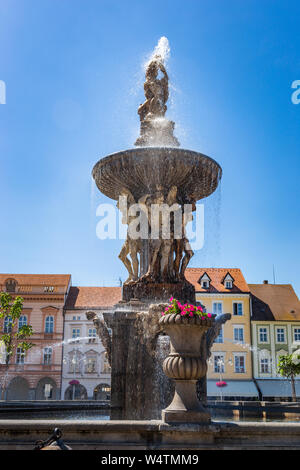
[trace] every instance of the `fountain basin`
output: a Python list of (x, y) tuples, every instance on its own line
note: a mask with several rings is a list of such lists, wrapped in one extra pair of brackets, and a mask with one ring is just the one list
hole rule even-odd
[(178, 189), (178, 195), (184, 203), (191, 198), (196, 201), (206, 197), (213, 193), (217, 187), (222, 175), (222, 170), (219, 164), (211, 158), (201, 153), (189, 150), (171, 147), (138, 147), (108, 155), (97, 162), (92, 172), (93, 177), (99, 190), (108, 197), (118, 201), (121, 191), (125, 188), (131, 191), (136, 201), (142, 196), (153, 191), (158, 186), (162, 186), (167, 190), (175, 185)]
[(101, 450), (105, 451), (120, 450), (189, 450), (270, 450), (300, 450), (300, 426), (296, 423), (254, 423), (250, 422), (236, 423), (221, 422), (201, 425), (193, 424), (188, 425), (184, 424), (174, 426), (163, 423), (157, 420), (149, 421), (105, 421), (101, 422), (91, 421), (46, 420), (42, 421), (30, 420), (0, 420), (0, 450), (33, 450), (36, 440), (45, 440), (56, 426), (62, 431), (64, 443), (74, 450)]

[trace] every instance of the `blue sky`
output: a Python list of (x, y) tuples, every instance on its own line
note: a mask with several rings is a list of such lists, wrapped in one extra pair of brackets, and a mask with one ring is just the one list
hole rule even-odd
[(119, 277), (125, 280), (126, 272), (117, 257), (123, 241), (101, 241), (96, 236), (96, 208), (99, 203), (110, 201), (93, 186), (90, 172), (98, 159), (110, 153), (132, 147), (139, 131), (137, 108), (143, 100), (143, 63), (161, 36), (167, 36), (172, 49), (168, 67), (171, 83), (171, 96), (167, 116), (176, 122), (175, 133), (183, 147), (199, 151), (217, 160), (223, 168), (222, 186), (205, 204), (205, 245), (193, 258), (190, 265), (194, 267), (240, 267), (249, 283), (259, 283), (266, 279), (273, 282), (273, 264), (277, 283), (291, 283), (300, 297), (299, 151), (300, 147), (300, 106), (292, 103), (292, 81), (300, 79), (300, 2), (277, 0), (184, 0), (0, 0), (0, 80), (5, 81), (7, 90), (6, 105), (0, 105), (1, 211), (0, 245), (1, 249), (0, 271), (12, 273), (71, 273), (74, 285), (117, 285)]

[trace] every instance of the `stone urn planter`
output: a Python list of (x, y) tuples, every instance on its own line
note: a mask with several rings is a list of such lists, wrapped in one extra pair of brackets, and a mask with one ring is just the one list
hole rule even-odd
[(163, 363), (163, 371), (170, 379), (174, 379), (175, 383), (175, 394), (172, 402), (167, 408), (162, 411), (162, 420), (167, 423), (210, 423), (210, 415), (197, 398), (196, 387), (197, 380), (205, 376), (207, 371), (206, 357), (202, 352), (202, 343), (203, 337), (206, 332), (214, 323), (215, 314), (210, 318), (202, 318), (197, 315), (191, 317), (178, 314), (166, 314), (160, 318), (159, 323), (163, 330), (170, 338), (170, 353)]

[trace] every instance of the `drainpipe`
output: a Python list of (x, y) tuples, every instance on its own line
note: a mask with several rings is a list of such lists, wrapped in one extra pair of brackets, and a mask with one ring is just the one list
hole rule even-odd
[(259, 397), (259, 401), (262, 401), (262, 398), (263, 396), (259, 386), (258, 385), (257, 381), (253, 376), (253, 381), (257, 389)]
[[(254, 355), (251, 351), (251, 361), (252, 375), (252, 379), (254, 383), (258, 393), (259, 399), (259, 401), (262, 401), (262, 393), (258, 385), (257, 381), (254, 377)], [(250, 293), (249, 303), (250, 311), (250, 339), (251, 345), (253, 345), (253, 341), (252, 322), (253, 313), (252, 304), (252, 294)]]

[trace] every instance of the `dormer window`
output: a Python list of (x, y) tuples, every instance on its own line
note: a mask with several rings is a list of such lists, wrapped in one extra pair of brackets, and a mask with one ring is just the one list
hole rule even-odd
[(232, 276), (231, 276), (229, 272), (228, 272), (224, 278), (223, 279), (223, 283), (226, 289), (231, 289), (233, 288), (233, 284), (234, 280)]
[(6, 282), (6, 292), (10, 292), (12, 293), (16, 292), (16, 290), (17, 282), (13, 279), (8, 279)]
[(210, 286), (211, 279), (210, 278), (207, 274), (208, 273), (204, 273), (199, 280), (199, 282), (202, 288), (204, 289), (208, 289)]

